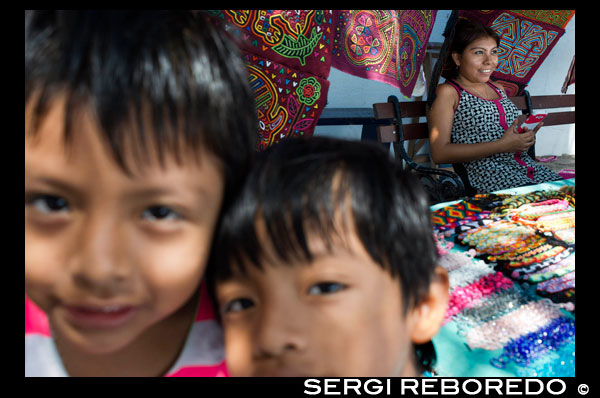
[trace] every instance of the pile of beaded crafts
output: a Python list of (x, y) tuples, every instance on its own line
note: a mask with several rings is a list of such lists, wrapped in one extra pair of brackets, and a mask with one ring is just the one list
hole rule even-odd
[(457, 243), (474, 248), (478, 257), (489, 263), (495, 263), (495, 269), (520, 282), (536, 285), (537, 293), (558, 302), (575, 302), (575, 218), (574, 199), (564, 192), (550, 191), (538, 191), (525, 195), (516, 195), (503, 201), (501, 205), (493, 209), (485, 222), (467, 223), (455, 228)]
[[(448, 271), (450, 283), (450, 297), (444, 322), (454, 322), (469, 348), (497, 351), (490, 363), (497, 368), (515, 367), (518, 376), (574, 376), (574, 274), (575, 270), (574, 235), (574, 191), (536, 191), (526, 195), (480, 196), (467, 208), (472, 209), (477, 206), (481, 209), (475, 216), (465, 220), (451, 220), (451, 229), (434, 223), (435, 236), (441, 265)], [(450, 214), (454, 210), (441, 209), (437, 214)]]

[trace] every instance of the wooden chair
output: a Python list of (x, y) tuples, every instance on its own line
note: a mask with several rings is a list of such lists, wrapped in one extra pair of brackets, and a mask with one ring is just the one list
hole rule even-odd
[(392, 143), (396, 159), (406, 162), (408, 168), (415, 171), (428, 192), (432, 204), (460, 199), (467, 194), (464, 184), (460, 176), (453, 172), (436, 168), (424, 166), (415, 162), (407, 152), (404, 143), (412, 140), (423, 139), (428, 139), (429, 133), (427, 122), (413, 122), (405, 124), (402, 119), (407, 118), (418, 118), (427, 116), (427, 101), (399, 102), (396, 96), (389, 96), (388, 102), (372, 104), (375, 120), (387, 120), (389, 123), (377, 126), (378, 139), (379, 143)]

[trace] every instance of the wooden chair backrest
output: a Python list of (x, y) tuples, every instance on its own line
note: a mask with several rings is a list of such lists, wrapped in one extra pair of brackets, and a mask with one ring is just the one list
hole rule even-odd
[[(378, 138), (381, 143), (398, 142), (398, 134), (396, 134), (393, 120), (396, 116), (394, 112), (393, 104), (387, 103), (377, 103), (373, 105), (374, 115), (375, 119), (390, 119), (390, 125), (378, 125)], [(533, 111), (540, 109), (550, 109), (571, 107), (575, 107), (575, 94), (563, 95), (531, 96), (531, 105)], [(400, 102), (400, 108), (403, 118), (427, 117), (427, 101), (416, 101), (414, 102)], [(403, 124), (404, 140), (411, 140), (428, 138), (429, 132), (427, 122), (420, 122)], [(575, 123), (575, 110), (550, 112), (544, 121), (544, 126), (550, 126)], [(528, 109), (526, 96), (508, 97), (514, 103), (518, 109), (527, 113)]]

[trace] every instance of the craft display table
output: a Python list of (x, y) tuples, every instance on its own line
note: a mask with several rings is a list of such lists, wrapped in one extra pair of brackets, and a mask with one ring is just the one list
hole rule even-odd
[[(562, 252), (563, 262), (552, 257), (545, 263), (540, 261), (538, 270), (523, 277), (523, 268), (507, 268), (519, 272), (506, 272), (507, 262), (492, 262), (480, 245), (475, 253), (474, 247), (461, 244), (456, 241), (457, 234), (465, 232), (452, 229), (446, 231), (444, 236), (437, 234), (441, 254), (464, 259), (467, 252), (471, 254), (472, 263), (463, 262), (464, 266), (450, 265), (448, 257), (441, 262), (449, 271), (451, 286), (450, 303), (447, 311), (445, 324), (433, 340), (438, 357), (436, 369), (440, 376), (455, 377), (534, 377), (545, 376), (566, 377), (575, 375), (574, 292), (574, 233), (570, 242)], [(523, 195), (541, 191), (552, 193), (566, 186), (575, 187), (575, 178), (565, 180), (499, 191), (495, 194)], [(570, 290), (563, 290), (558, 293), (571, 293), (570, 299), (559, 299), (540, 290), (541, 285), (531, 282), (547, 283), (549, 279), (564, 276), (571, 271)], [(517, 209), (536, 209), (566, 202), (555, 199), (537, 206), (517, 207)], [(462, 202), (456, 201), (437, 204), (431, 207), (432, 213), (444, 209)], [(574, 229), (574, 198), (566, 210), (553, 212), (563, 216), (570, 211)], [(471, 231), (481, 227), (482, 221), (473, 221)], [(503, 214), (511, 221), (516, 212), (512, 210)], [(506, 239), (510, 237), (519, 224), (506, 231)], [(557, 277), (545, 273), (540, 270), (556, 272)], [(463, 230), (468, 230), (470, 224), (466, 224)], [(491, 218), (481, 217), (491, 223)], [(520, 210), (519, 216), (524, 214), (525, 210)], [(541, 230), (536, 230), (535, 234), (539, 235)], [(570, 279), (568, 275), (561, 280)]]

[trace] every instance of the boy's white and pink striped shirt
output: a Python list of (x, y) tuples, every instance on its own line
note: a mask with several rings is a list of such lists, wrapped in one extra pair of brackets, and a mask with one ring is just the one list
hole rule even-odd
[[(225, 360), (222, 331), (215, 318), (204, 283), (201, 285), (200, 303), (195, 321), (188, 336), (181, 354), (175, 363), (165, 376), (170, 377), (199, 377), (228, 376)], [(68, 376), (55, 345), (45, 313), (25, 296), (25, 376), (36, 377), (59, 376)]]

